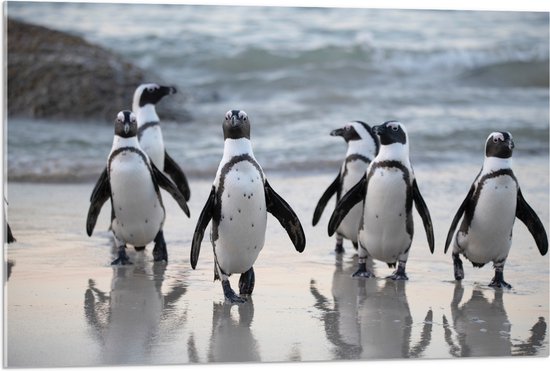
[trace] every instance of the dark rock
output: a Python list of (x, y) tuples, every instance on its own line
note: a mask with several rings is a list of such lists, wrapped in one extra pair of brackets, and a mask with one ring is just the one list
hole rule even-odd
[[(8, 71), (7, 75), (8, 91), (8, 115), (38, 118), (99, 120), (110, 124), (118, 112), (123, 109), (130, 109), (134, 90), (140, 84), (146, 82), (163, 82), (159, 78), (126, 61), (116, 54), (101, 47), (92, 44), (77, 36), (8, 18), (7, 29)], [(159, 114), (163, 120), (189, 121), (190, 117), (186, 110), (181, 107), (186, 95), (178, 88), (177, 98), (163, 105)], [(179, 107), (173, 107), (177, 101)]]

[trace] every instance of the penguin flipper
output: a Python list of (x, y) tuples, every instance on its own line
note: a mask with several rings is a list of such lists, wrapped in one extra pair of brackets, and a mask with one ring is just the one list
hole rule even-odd
[(98, 217), (101, 209), (103, 205), (111, 196), (111, 192), (108, 171), (106, 167), (100, 176), (92, 192), (90, 199), (90, 206), (88, 212), (86, 224), (86, 228), (88, 236), (92, 235)]
[(298, 252), (304, 252), (306, 240), (304, 232), (300, 222), (296, 214), (284, 199), (282, 198), (272, 189), (267, 180), (265, 180), (264, 186), (266, 201), (266, 207), (268, 212), (275, 216), (286, 231)]
[(338, 201), (329, 221), (328, 228), (328, 232), (329, 236), (332, 236), (342, 221), (352, 208), (358, 203), (364, 200), (366, 192), (367, 186), (367, 176), (366, 174)]
[(458, 223), (460, 220), (472, 198), (475, 189), (474, 185), (472, 185), (467, 195), (460, 206), (455, 215), (451, 223), (447, 236), (445, 246), (444, 253), (446, 253), (450, 244)]
[(212, 186), (212, 188), (206, 203), (203, 208), (200, 215), (194, 232), (192, 243), (190, 258), (192, 268), (195, 269), (197, 264), (200, 251), (201, 244), (204, 234), (206, 228), (212, 218), (214, 214), (215, 202), (216, 197), (215, 186)]
[(174, 159), (170, 157), (165, 150), (164, 159), (165, 157), (164, 166), (164, 170), (172, 179), (181, 193), (184, 197), (187, 202), (190, 198), (190, 188), (186, 177), (183, 171), (180, 166), (176, 163)]
[(433, 255), (434, 249), (434, 236), (433, 227), (429, 211), (425, 202), (420, 192), (415, 178), (414, 178), (412, 186), (413, 199), (417, 210), (423, 222), (430, 250)]
[(546, 232), (542, 223), (539, 218), (535, 212), (526, 201), (523, 197), (521, 190), (518, 188), (517, 196), (516, 217), (522, 221), (525, 224), (535, 240), (540, 253), (544, 256), (548, 250), (548, 241)]
[(7, 236), (7, 243), (11, 243), (16, 242), (16, 240), (13, 235), (10, 227), (9, 223), (6, 222)]
[(313, 217), (312, 225), (315, 226), (318, 222), (322, 214), (327, 203), (333, 195), (339, 191), (341, 184), (340, 172), (333, 182), (329, 186), (325, 191), (319, 200), (315, 209)]
[(151, 161), (152, 175), (156, 184), (168, 192), (176, 201), (180, 207), (189, 218), (190, 216), (190, 212), (185, 198), (182, 194), (170, 179), (168, 179)]

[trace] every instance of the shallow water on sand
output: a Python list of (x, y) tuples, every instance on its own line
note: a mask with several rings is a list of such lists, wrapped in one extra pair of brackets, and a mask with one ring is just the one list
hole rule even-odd
[[(13, 367), (202, 363), (206, 362), (309, 361), (348, 359), (412, 358), (445, 358), (475, 356), (529, 355), (548, 356), (549, 278), (548, 256), (541, 257), (527, 229), (518, 221), (514, 229), (514, 241), (505, 270), (505, 277), (513, 286), (512, 290), (496, 291), (487, 286), (493, 274), (490, 266), (475, 270), (465, 262), (466, 277), (460, 285), (452, 281), (451, 254), (443, 255), (443, 242), (450, 222), (478, 170), (477, 163), (440, 167), (418, 166), (415, 170), (419, 185), (434, 220), (436, 252), (430, 257), (421, 221), (415, 213), (416, 232), (407, 268), (410, 281), (397, 283), (383, 279), (392, 271), (384, 265), (375, 263), (376, 279), (364, 281), (350, 278), (357, 262), (351, 245), (346, 243), (346, 254), (338, 259), (332, 252), (335, 241), (325, 233), (333, 202), (329, 203), (317, 227), (310, 226), (316, 201), (335, 174), (267, 174), (273, 188), (290, 203), (302, 221), (308, 242), (304, 253), (298, 254), (276, 220), (269, 216), (265, 247), (255, 265), (256, 285), (251, 301), (239, 306), (224, 303), (220, 282), (213, 282), (213, 256), (209, 241), (205, 239), (196, 271), (191, 270), (189, 260), (191, 240), (196, 221), (210, 188), (210, 181), (192, 180), (191, 219), (186, 218), (173, 200), (163, 193), (168, 213), (165, 228), (170, 260), (168, 264), (152, 263), (151, 244), (143, 254), (129, 251), (133, 266), (110, 267), (114, 255), (108, 230), (108, 206), (102, 211), (92, 238), (85, 236), (85, 220), (92, 184), (45, 184), (9, 183), (10, 199), (9, 220), (18, 242), (6, 247), (10, 273), (6, 285), (6, 320), (7, 365)], [(518, 159), (514, 167), (524, 194), (548, 229), (548, 160), (528, 164)], [(233, 288), (237, 287), (238, 276), (231, 277)]]

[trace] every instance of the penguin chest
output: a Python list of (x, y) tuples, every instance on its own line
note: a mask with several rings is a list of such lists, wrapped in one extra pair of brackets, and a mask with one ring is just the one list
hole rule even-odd
[(144, 246), (152, 241), (160, 229), (164, 220), (164, 209), (160, 199), (156, 192), (149, 169), (142, 156), (132, 152), (122, 152), (112, 159), (109, 171), (111, 190), (112, 204), (115, 218), (112, 222), (112, 228), (118, 239), (136, 246)]
[[(353, 207), (342, 221), (336, 232), (353, 241), (353, 242), (357, 242), (357, 236), (363, 211), (363, 204), (359, 203)], [(345, 195), (363, 176), (368, 168), (368, 164), (364, 161), (360, 160), (355, 160), (346, 163), (343, 176), (341, 196)]]
[(244, 273), (253, 265), (264, 244), (267, 219), (266, 203), (262, 176), (256, 167), (248, 161), (241, 161), (233, 166), (221, 179), (219, 190), (219, 200), (221, 204), (219, 223), (214, 229), (212, 237), (218, 263), (225, 273)]
[(517, 196), (517, 184), (512, 177), (505, 175), (486, 180), (482, 185), (470, 225), (467, 231), (458, 232), (458, 244), (465, 249), (465, 254), (468, 259), (477, 263), (486, 263), (490, 261), (498, 261), (506, 258), (511, 247), (512, 231), (515, 219)]
[(412, 239), (412, 219), (411, 210), (407, 210), (407, 199), (409, 191), (409, 186), (406, 182), (402, 171), (396, 168), (378, 168), (370, 177), (363, 210), (363, 221), (359, 235), (359, 239), (371, 257), (389, 263), (396, 262), (399, 256), (409, 249)]
[(140, 146), (159, 170), (164, 170), (164, 156), (165, 150), (163, 140), (162, 131), (159, 125), (147, 128), (142, 134), (139, 140)]

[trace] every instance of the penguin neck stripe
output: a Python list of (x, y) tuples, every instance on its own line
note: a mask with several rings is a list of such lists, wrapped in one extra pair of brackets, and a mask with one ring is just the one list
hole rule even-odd
[(465, 212), (464, 221), (466, 225), (470, 225), (473, 217), (474, 212), (482, 190), (486, 181), (498, 177), (507, 175), (511, 177), (517, 185), (517, 180), (511, 169), (502, 169), (500, 170), (494, 171), (485, 175), (480, 178), (472, 198), (471, 206), (466, 208)]
[(360, 161), (358, 160), (365, 162), (367, 165), (371, 163), (371, 160), (367, 157), (360, 154), (352, 154), (348, 156), (347, 156), (345, 160), (344, 170), (343, 177), (347, 176), (348, 170), (347, 166), (350, 162), (355, 161)]
[(226, 176), (227, 174), (235, 164), (245, 161), (251, 163), (257, 170), (261, 177), (262, 185), (264, 181), (264, 178), (262, 170), (258, 163), (248, 154), (244, 154), (235, 156), (228, 162), (224, 165), (220, 173), (220, 177), (219, 184), (217, 191), (217, 197), (218, 203), (221, 209), (221, 196), (224, 190)]
[(256, 169), (262, 177), (262, 182), (264, 181), (263, 176), (262, 170), (258, 163), (248, 154), (243, 154), (241, 155), (235, 156), (228, 162), (224, 165), (220, 173), (220, 183), (218, 188), (218, 192), (219, 196), (223, 192), (225, 180), (227, 174), (235, 164), (244, 161), (251, 163)]
[(352, 154), (348, 156), (345, 158), (346, 163), (353, 161), (359, 160), (363, 161), (367, 163), (370, 163), (371, 161), (369, 158), (363, 155), (359, 154)]
[(118, 148), (112, 152), (109, 158), (108, 163), (108, 169), (112, 168), (111, 167), (111, 164), (114, 158), (122, 152), (131, 152), (139, 155), (147, 166), (149, 169), (149, 166), (146, 155), (140, 150), (134, 147), (120, 147), (122, 148)]
[(152, 122), (147, 122), (142, 125), (138, 128), (138, 139), (141, 139), (142, 136), (144, 131), (150, 127), (159, 126), (160, 123), (157, 121), (150, 121)]
[(388, 161), (384, 161), (376, 162), (372, 163), (369, 174), (369, 178), (377, 168), (396, 168), (402, 171), (403, 173), (404, 180), (405, 180), (407, 184), (410, 184), (410, 176), (408, 168), (401, 163), (401, 162), (393, 160), (386, 160)]

